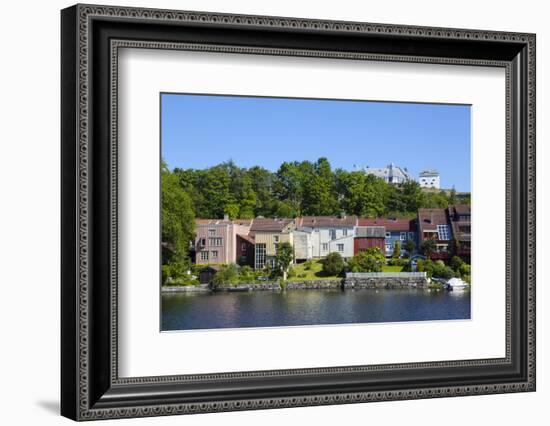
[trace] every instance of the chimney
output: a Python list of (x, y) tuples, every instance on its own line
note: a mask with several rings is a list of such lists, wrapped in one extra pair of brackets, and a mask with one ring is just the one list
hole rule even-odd
[(430, 211), (430, 222), (432, 225), (433, 221), (433, 211)]

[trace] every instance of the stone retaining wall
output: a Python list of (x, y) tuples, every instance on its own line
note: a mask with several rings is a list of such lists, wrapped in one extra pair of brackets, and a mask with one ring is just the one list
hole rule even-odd
[(199, 292), (206, 292), (210, 291), (208, 284), (203, 284), (199, 285), (179, 286), (161, 286), (161, 293), (176, 293)]
[(343, 286), (344, 289), (402, 289), (413, 288), (424, 289), (428, 288), (428, 280), (424, 277), (413, 277), (397, 278), (399, 277), (383, 278), (374, 277), (372, 278), (345, 278)]
[(287, 290), (292, 289), (341, 289), (343, 280), (317, 280), (315, 281), (287, 282), (286, 287)]
[[(407, 289), (409, 288), (428, 289), (428, 280), (424, 277), (370, 277), (366, 278), (348, 277), (346, 279), (340, 280), (290, 281), (286, 283), (285, 290), (293, 290), (346, 289)], [(278, 282), (268, 282), (264, 283), (242, 284), (234, 286), (220, 286), (214, 291), (278, 291), (282, 289)], [(206, 292), (211, 291), (208, 284), (192, 286), (162, 286), (162, 293), (192, 292)]]

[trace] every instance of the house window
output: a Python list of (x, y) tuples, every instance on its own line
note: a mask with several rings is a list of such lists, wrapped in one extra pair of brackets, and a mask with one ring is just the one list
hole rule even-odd
[(199, 241), (199, 245), (201, 246), (205, 246), (206, 244), (206, 238), (200, 238)]
[(214, 230), (216, 229), (209, 229), (208, 231), (208, 235), (210, 236), (214, 236), (216, 231)]
[(256, 244), (256, 248), (255, 253), (256, 253), (255, 260), (255, 268), (258, 269), (262, 269), (265, 267), (266, 261), (266, 244)]
[(246, 243), (242, 243), (241, 247), (241, 251), (244, 252), (246, 252), (247, 248), (247, 247)]
[(406, 239), (407, 233), (405, 232), (401, 232), (400, 235), (400, 240), (403, 241)]
[(274, 243), (274, 249), (275, 253), (277, 253), (279, 245), (279, 243)]
[(348, 234), (348, 229), (343, 229), (343, 236), (347, 236)]
[(216, 237), (212, 238), (209, 238), (209, 245), (212, 246), (221, 246), (222, 244), (222, 238), (220, 237)]
[(339, 252), (343, 252), (344, 250), (344, 244), (337, 244), (337, 248)]
[(437, 225), (438, 239), (443, 241), (450, 240), (450, 229), (448, 225)]
[(409, 239), (413, 239), (414, 238), (414, 234), (413, 232), (409, 232), (408, 235)]
[(386, 252), (390, 252), (392, 251), (392, 247), (391, 244), (386, 244)]
[(328, 243), (323, 243), (322, 246), (322, 250), (324, 251), (328, 251)]
[(201, 261), (208, 261), (209, 257), (209, 255), (208, 251), (202, 251), (200, 254)]
[(278, 235), (274, 235), (273, 237), (273, 241), (277, 243), (278, 241), (279, 243), (279, 237)]
[(211, 252), (211, 260), (217, 260), (218, 258), (218, 251), (216, 250), (212, 251)]
[(391, 237), (391, 233), (390, 232), (386, 232), (385, 235), (386, 238), (390, 238)]
[(330, 229), (330, 236), (331, 240), (335, 240), (336, 238), (336, 230), (334, 229)]

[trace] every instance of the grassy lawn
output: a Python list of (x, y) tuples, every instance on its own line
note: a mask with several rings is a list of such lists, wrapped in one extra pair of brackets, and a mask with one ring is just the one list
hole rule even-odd
[[(294, 277), (289, 279), (289, 281), (298, 280), (320, 280), (324, 279), (329, 280), (340, 279), (340, 277), (334, 276), (326, 276), (322, 275), (322, 265), (317, 259), (312, 261), (311, 269), (307, 270), (305, 268), (306, 264), (304, 263), (293, 265), (293, 269), (296, 274)], [(304, 277), (300, 276), (305, 273)]]
[(385, 265), (383, 266), (382, 267), (382, 272), (401, 272), (403, 268), (403, 266), (393, 266)]

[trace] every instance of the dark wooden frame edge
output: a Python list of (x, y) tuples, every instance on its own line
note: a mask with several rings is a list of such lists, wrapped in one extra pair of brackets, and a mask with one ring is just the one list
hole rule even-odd
[[(61, 11), (61, 80), (62, 244), (61, 323), (61, 414), (75, 420), (253, 409), (525, 391), (535, 391), (535, 191), (535, 35), (528, 34), (266, 17), (80, 5)], [(124, 381), (117, 378), (113, 354), (113, 337), (116, 333), (111, 324), (113, 225), (110, 213), (113, 188), (111, 149), (110, 42), (124, 39), (163, 43), (193, 43), (275, 49), (417, 57), (425, 62), (458, 61), (494, 61), (507, 64), (511, 84), (509, 102), (510, 163), (507, 177), (510, 181), (509, 208), (509, 227), (510, 249), (507, 255), (507, 270), (511, 279), (510, 340), (509, 358), (490, 362), (466, 362), (383, 366), (367, 371), (357, 367), (278, 371), (189, 377), (141, 378)]]

